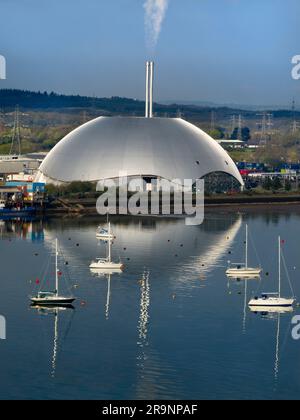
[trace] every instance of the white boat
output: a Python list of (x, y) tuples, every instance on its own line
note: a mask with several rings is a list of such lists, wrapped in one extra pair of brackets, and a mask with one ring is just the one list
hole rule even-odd
[(109, 234), (108, 230), (103, 227), (99, 226), (96, 233), (96, 237), (99, 239), (104, 240), (113, 240), (115, 239), (115, 235), (113, 233)]
[(109, 222), (109, 228), (108, 232), (109, 236), (108, 243), (108, 254), (107, 258), (98, 258), (90, 264), (90, 269), (97, 270), (123, 270), (125, 265), (121, 262), (114, 262), (113, 263), (111, 254), (112, 254), (111, 250), (112, 246), (111, 231), (111, 226)]
[[(109, 232), (109, 229), (105, 228), (102, 226), (98, 226), (96, 233), (96, 237), (99, 239), (107, 241), (109, 240), (113, 240), (116, 238), (112, 231)], [(108, 214), (107, 217), (107, 225), (109, 225), (108, 218)]]
[(259, 267), (255, 268), (249, 267), (248, 260), (248, 225), (246, 225), (246, 238), (245, 245), (246, 243), (245, 256), (245, 263), (238, 263), (232, 264), (232, 267), (228, 268), (226, 272), (226, 276), (233, 278), (258, 278), (262, 272), (262, 269)]
[(281, 295), (281, 261), (282, 257), (281, 246), (281, 239), (280, 236), (278, 240), (279, 254), (279, 289), (278, 293), (262, 293), (260, 298), (256, 297), (249, 302), (249, 306), (258, 308), (259, 307), (269, 308), (272, 307), (283, 308), (287, 308), (292, 307), (295, 302), (295, 298), (283, 298)]
[(37, 305), (49, 306), (68, 305), (72, 304), (75, 300), (75, 297), (71, 296), (64, 296), (59, 294), (59, 279), (60, 271), (58, 268), (58, 241), (56, 238), (55, 255), (55, 291), (39, 291), (36, 297), (30, 297), (32, 304)]
[(293, 312), (294, 309), (293, 306), (286, 307), (270, 306), (251, 306), (250, 308), (251, 312), (256, 313), (276, 314), (283, 314)]

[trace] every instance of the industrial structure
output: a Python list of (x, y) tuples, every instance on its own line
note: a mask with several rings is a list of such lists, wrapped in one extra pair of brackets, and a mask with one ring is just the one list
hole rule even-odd
[(243, 186), (243, 181), (236, 165), (224, 149), (213, 139), (202, 130), (180, 118), (159, 118), (154, 116), (153, 109), (153, 94), (154, 62), (146, 62), (146, 95), (145, 118), (137, 117), (99, 117), (81, 126), (70, 133), (56, 145), (43, 161), (36, 177), (36, 181), (59, 185), (69, 183), (73, 181), (85, 181), (96, 182), (101, 180), (114, 179), (126, 176), (130, 179), (139, 177), (150, 184), (154, 179), (177, 180), (195, 180), (200, 179), (212, 173), (225, 173), (236, 179)]

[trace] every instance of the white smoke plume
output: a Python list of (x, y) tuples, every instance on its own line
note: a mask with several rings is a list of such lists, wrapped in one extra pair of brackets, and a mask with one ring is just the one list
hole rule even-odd
[(144, 4), (145, 14), (145, 23), (146, 31), (147, 47), (152, 51), (154, 51), (158, 41), (164, 19), (168, 8), (169, 0), (146, 0)]

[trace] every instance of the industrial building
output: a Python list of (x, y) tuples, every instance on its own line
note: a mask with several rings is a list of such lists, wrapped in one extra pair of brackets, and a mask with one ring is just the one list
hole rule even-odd
[(179, 118), (156, 118), (153, 113), (153, 81), (154, 65), (151, 61), (146, 63), (146, 106), (145, 117), (101, 117), (87, 123), (74, 130), (58, 143), (42, 162), (35, 181), (59, 185), (69, 183), (73, 181), (87, 181), (94, 182), (110, 179), (117, 179), (121, 176), (131, 178), (140, 178), (149, 183), (154, 179), (165, 179), (169, 181), (187, 179), (196, 181), (212, 173), (225, 173), (236, 179), (243, 186), (243, 181), (237, 167), (228, 154), (216, 141), (200, 129), (184, 120)]
[(2, 178), (2, 180), (22, 180), (33, 181), (37, 171), (43, 160), (46, 154), (42, 157), (41, 155), (0, 155), (0, 175)]

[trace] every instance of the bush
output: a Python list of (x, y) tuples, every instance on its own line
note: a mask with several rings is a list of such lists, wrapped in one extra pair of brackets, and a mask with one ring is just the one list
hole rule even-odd
[(290, 181), (291, 180), (286, 180), (285, 185), (285, 191), (289, 192), (290, 190), (291, 192), (292, 186), (292, 185)]
[(272, 189), (273, 184), (271, 179), (270, 178), (266, 178), (264, 181), (262, 186), (263, 188), (264, 189), (268, 191)]
[(273, 181), (273, 183), (272, 187), (273, 191), (276, 191), (282, 188), (282, 185), (281, 181), (279, 177), (276, 177)]
[(46, 187), (46, 192), (48, 196), (57, 197), (55, 198), (62, 197), (69, 197), (77, 195), (78, 198), (83, 198), (87, 195), (90, 195), (92, 193), (96, 193), (96, 183), (90, 182), (84, 182), (76, 181), (66, 185), (57, 186), (49, 183)]

